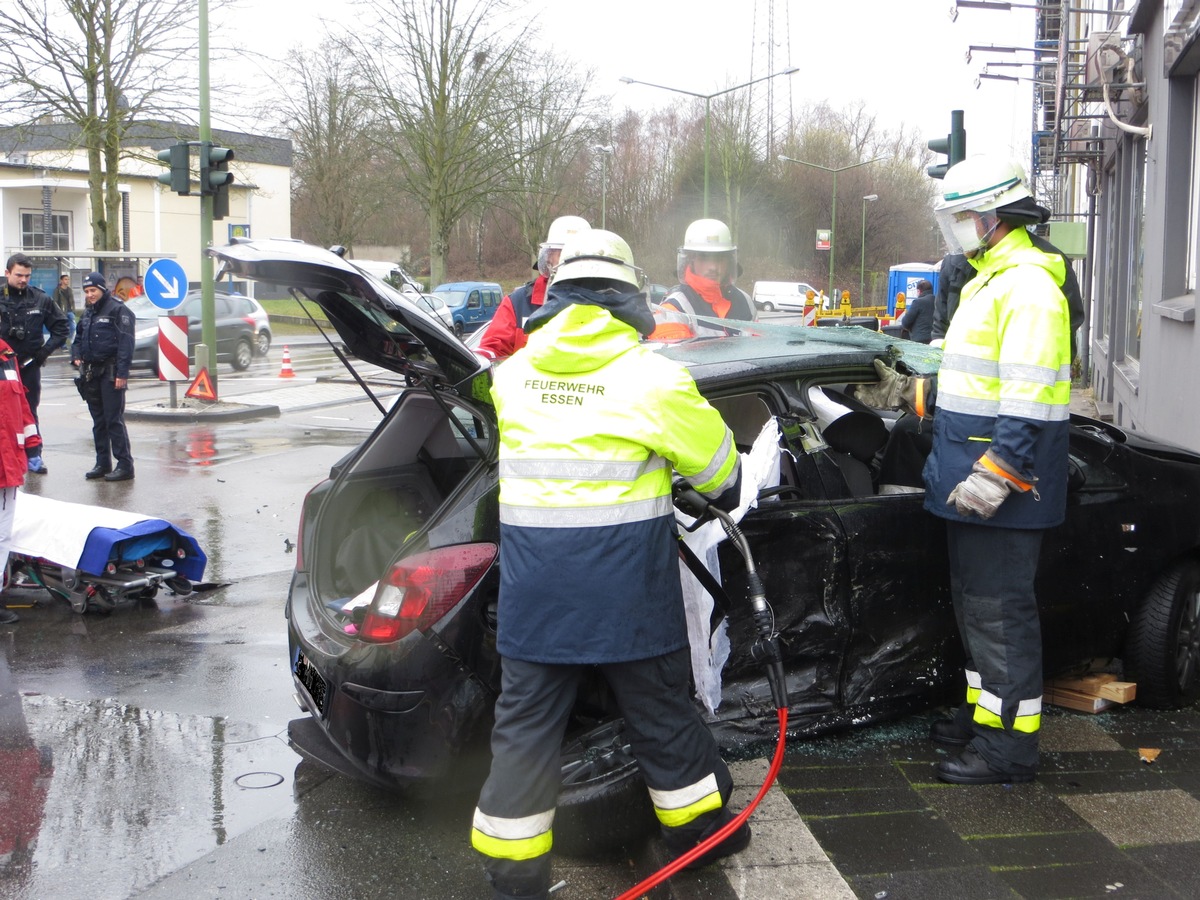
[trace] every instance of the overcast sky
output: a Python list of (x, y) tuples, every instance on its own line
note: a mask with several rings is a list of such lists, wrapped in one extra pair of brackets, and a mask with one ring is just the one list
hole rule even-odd
[[(964, 58), (969, 45), (1032, 47), (1034, 20), (1031, 9), (1004, 11), (963, 9), (954, 23), (948, 14), (954, 0), (774, 0), (774, 69), (766, 68), (768, 0), (613, 0), (585, 2), (530, 0), (525, 4), (555, 48), (597, 71), (596, 88), (613, 94), (614, 114), (627, 106), (649, 110), (687, 99), (661, 90), (618, 82), (621, 75), (704, 94), (742, 83), (762, 74), (796, 65), (801, 71), (775, 80), (777, 111), (790, 92), (795, 107), (824, 100), (838, 108), (863, 100), (885, 128), (904, 126), (926, 138), (943, 137), (950, 127), (950, 109), (963, 109), (969, 152), (1004, 151), (1028, 164), (1032, 93), (1028, 82), (983, 80), (977, 89), (975, 79), (985, 61), (1029, 61), (1032, 53), (975, 53), (970, 65)], [(239, 0), (237, 8), (212, 15), (237, 17), (232, 34), (243, 35), (254, 44), (236, 70), (244, 77), (265, 64), (264, 47), (275, 46), (279, 56), (291, 45), (306, 44), (319, 54), (322, 17), (350, 23), (362, 17), (347, 0)], [(1030, 70), (1005, 67), (992, 72), (1028, 75)]]

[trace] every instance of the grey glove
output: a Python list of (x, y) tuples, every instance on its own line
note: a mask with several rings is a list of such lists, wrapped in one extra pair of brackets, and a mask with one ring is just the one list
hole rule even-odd
[(873, 363), (880, 380), (874, 385), (855, 385), (855, 397), (864, 403), (877, 409), (895, 410), (905, 406), (912, 408), (916, 390), (916, 378), (902, 374), (879, 359), (875, 359)]
[[(950, 492), (946, 505), (953, 505), (958, 513), (965, 516), (976, 515), (985, 520), (992, 518), (1011, 491), (1030, 491), (1034, 485), (1020, 480), (1009, 466), (989, 451), (974, 463), (970, 474)], [(1035, 489), (1034, 496), (1038, 496)]]

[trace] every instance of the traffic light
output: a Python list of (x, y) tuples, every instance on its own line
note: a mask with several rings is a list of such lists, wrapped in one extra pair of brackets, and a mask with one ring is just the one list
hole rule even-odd
[(940, 179), (944, 177), (949, 168), (965, 159), (966, 145), (966, 135), (963, 123), (963, 110), (953, 110), (951, 114), (951, 132), (944, 138), (932, 139), (927, 142), (927, 148), (936, 153), (944, 154), (948, 157), (948, 162), (927, 166), (927, 174), (931, 177)]
[(157, 180), (161, 183), (169, 186), (171, 190), (181, 195), (188, 195), (190, 191), (190, 160), (189, 145), (185, 142), (179, 142), (156, 154), (158, 160), (170, 166), (170, 172), (158, 175)]
[(234, 157), (234, 150), (227, 148), (219, 147), (206, 142), (201, 145), (200, 179), (202, 194), (213, 196), (213, 219), (224, 219), (229, 213), (229, 185), (235, 180), (233, 174), (228, 171), (228, 164)]

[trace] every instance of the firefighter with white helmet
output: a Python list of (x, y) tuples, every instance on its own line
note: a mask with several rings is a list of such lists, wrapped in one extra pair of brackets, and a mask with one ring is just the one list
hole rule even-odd
[(686, 230), (683, 245), (678, 249), (677, 276), (681, 281), (665, 297), (661, 305), (685, 314), (750, 321), (755, 319), (754, 307), (749, 297), (734, 284), (738, 269), (737, 249), (728, 226), (717, 219), (701, 219), (691, 223)]
[(535, 268), (539, 275), (515, 290), (503, 299), (479, 344), (476, 352), (489, 359), (498, 361), (506, 358), (524, 346), (526, 338), (522, 325), (543, 303), (549, 281), (557, 264), (563, 246), (571, 237), (591, 229), (589, 223), (580, 216), (569, 215), (556, 218), (551, 224), (545, 241), (540, 245)]
[[(732, 435), (717, 411), (700, 395), (689, 371), (639, 340), (655, 326), (641, 289), (645, 279), (624, 239), (603, 229), (568, 238), (543, 305), (527, 320), (528, 345), (495, 371), (492, 393), (499, 427), (500, 547), (497, 648), (502, 658), (502, 690), (495, 708), (492, 767), (474, 814), (471, 841), (481, 853), (494, 898), (546, 898), (550, 885), (552, 827), (561, 778), (560, 747), (581, 677), (586, 667), (599, 667), (620, 709), (669, 853), (677, 857), (730, 821), (731, 776), (689, 694), (690, 662), (671, 498), (672, 468), (719, 507), (733, 509), (740, 499), (741, 466)], [(702, 864), (746, 847), (751, 832), (744, 826), (698, 861)]]
[(1025, 226), (1040, 216), (1019, 165), (1004, 158), (979, 155), (954, 165), (947, 173), (934, 211), (952, 252), (964, 253), (978, 273), (963, 286), (960, 303), (945, 336), (943, 360), (936, 379), (906, 376), (876, 360), (881, 383), (856, 390), (858, 397), (875, 406), (906, 405), (921, 415), (932, 409), (936, 386), (933, 446), (924, 469), (926, 510), (946, 520), (952, 597), (966, 655), (966, 697), (953, 718), (933, 722), (930, 739), (962, 752), (937, 764), (937, 777), (950, 783), (975, 784), (1030, 781), (1037, 771), (1042, 689), (1042, 644), (1034, 581), (1044, 531), (1065, 520), (1071, 363), (1069, 307), (1063, 291), (1065, 260), (1035, 247)]

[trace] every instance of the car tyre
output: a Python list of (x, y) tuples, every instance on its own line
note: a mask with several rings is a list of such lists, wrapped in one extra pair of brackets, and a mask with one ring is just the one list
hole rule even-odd
[(235, 346), (231, 363), (234, 370), (239, 371), (246, 370), (251, 364), (254, 353), (253, 346), (249, 338), (240, 338)]
[(565, 743), (562, 752), (562, 783), (554, 825), (555, 847), (571, 855), (584, 855), (608, 850), (625, 845), (642, 837), (653, 827), (656, 821), (643, 778), (626, 736), (623, 718), (615, 718), (583, 733)]
[(453, 327), (454, 334), (461, 340), (465, 337), (465, 330), (463, 325), (460, 321), (455, 321)]
[(764, 302), (762, 306), (764, 311), (769, 312), (775, 312), (776, 308), (773, 302)]
[(271, 336), (269, 332), (264, 329), (258, 332), (255, 337), (255, 344), (254, 349), (257, 356), (264, 357), (268, 355), (271, 343)]
[(1156, 582), (1143, 602), (1126, 640), (1125, 677), (1137, 684), (1137, 701), (1150, 708), (1173, 709), (1189, 705), (1200, 697), (1200, 561), (1188, 560), (1169, 568)]

